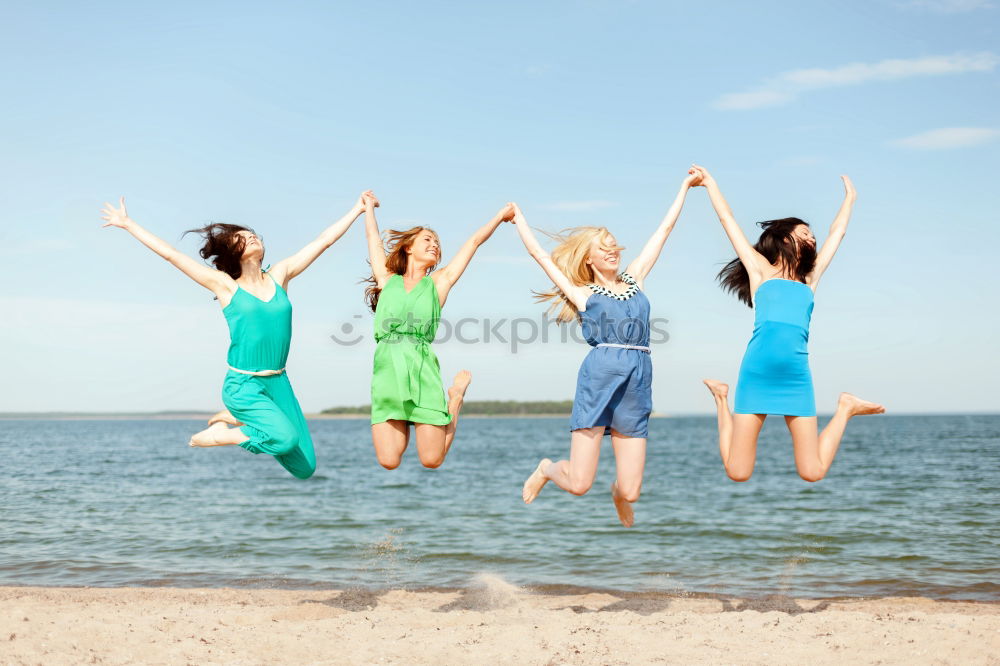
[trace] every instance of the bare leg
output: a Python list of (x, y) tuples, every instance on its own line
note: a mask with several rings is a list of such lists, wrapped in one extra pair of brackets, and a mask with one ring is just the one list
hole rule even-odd
[(616, 481), (612, 483), (611, 490), (613, 500), (620, 520), (623, 526), (630, 527), (634, 524), (634, 515), (632, 504), (638, 500), (640, 494), (646, 456), (647, 438), (629, 437), (612, 430), (612, 443), (615, 451), (617, 475)]
[(241, 444), (249, 439), (239, 428), (230, 428), (224, 423), (218, 422), (199, 432), (192, 436), (189, 442), (189, 446), (196, 447), (209, 447), (235, 445)]
[(713, 380), (703, 380), (715, 399), (718, 415), (719, 441), (720, 455), (729, 478), (739, 482), (746, 481), (751, 477), (755, 462), (757, 438), (767, 415), (739, 414), (731, 414), (728, 404), (728, 384)]
[(240, 426), (245, 425), (233, 416), (228, 409), (223, 409), (211, 417), (208, 421), (208, 425), (212, 425), (219, 422), (225, 423), (232, 426)]
[(444, 462), (456, 433), (459, 414), (463, 404), (466, 391), (471, 381), (471, 374), (466, 370), (461, 370), (455, 377), (453, 384), (448, 390), (448, 410), (452, 420), (447, 426), (441, 426), (429, 424), (415, 424), (415, 431), (419, 458), (424, 466), (430, 468), (437, 468)]
[(403, 454), (408, 445), (409, 435), (409, 423), (401, 420), (389, 420), (371, 425), (373, 443), (379, 464), (388, 469), (396, 469), (399, 465)]
[(796, 467), (799, 474), (804, 480), (812, 482), (818, 481), (825, 477), (835, 457), (848, 421), (854, 416), (868, 414), (880, 414), (885, 412), (885, 408), (879, 404), (863, 400), (851, 394), (841, 393), (836, 412), (822, 432), (818, 434), (817, 417), (786, 416), (785, 419), (793, 440)]
[(604, 433), (604, 426), (589, 428), (572, 431), (570, 458), (546, 465), (541, 471), (545, 478), (554, 482), (561, 488), (575, 495), (582, 495), (590, 489), (596, 475), (599, 458), (601, 441)]

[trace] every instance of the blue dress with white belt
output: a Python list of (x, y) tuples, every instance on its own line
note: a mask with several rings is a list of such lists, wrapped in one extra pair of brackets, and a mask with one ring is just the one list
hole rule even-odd
[(651, 390), (652, 366), (649, 352), (650, 304), (632, 276), (623, 272), (619, 278), (630, 287), (621, 295), (598, 285), (589, 285), (594, 293), (588, 298), (585, 310), (580, 313), (583, 334), (591, 349), (580, 366), (570, 425), (570, 431), (604, 425), (606, 435), (612, 430), (625, 436), (646, 438), (648, 434), (648, 420), (652, 409)]

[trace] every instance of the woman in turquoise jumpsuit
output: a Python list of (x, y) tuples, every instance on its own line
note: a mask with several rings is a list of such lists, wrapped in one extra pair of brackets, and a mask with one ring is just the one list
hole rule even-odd
[(264, 248), (261, 239), (250, 229), (236, 225), (215, 223), (193, 231), (202, 235), (205, 241), (200, 251), (201, 258), (212, 261), (213, 268), (188, 257), (129, 218), (123, 196), (118, 207), (106, 204), (101, 213), (106, 226), (120, 227), (201, 285), (213, 292), (220, 303), (230, 329), (230, 345), (227, 360), (229, 368), (223, 384), (222, 398), (226, 409), (210, 419), (208, 428), (192, 436), (189, 445), (197, 447), (237, 445), (251, 452), (270, 454), (295, 477), (305, 479), (314, 473), (316, 465), (315, 453), (306, 422), (285, 371), (291, 336), (291, 306), (287, 294), (287, 284), (340, 238), (365, 209), (365, 200), (374, 195), (365, 191), (349, 212), (298, 252), (265, 271), (262, 267)]

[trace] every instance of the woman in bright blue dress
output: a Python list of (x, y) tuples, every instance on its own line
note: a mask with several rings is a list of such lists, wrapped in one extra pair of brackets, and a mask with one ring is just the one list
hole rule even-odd
[(760, 222), (763, 232), (755, 245), (751, 245), (737, 223), (714, 178), (703, 167), (695, 166), (690, 172), (699, 175), (724, 228), (738, 255), (719, 274), (720, 283), (755, 311), (754, 329), (740, 368), (733, 412), (728, 409), (728, 384), (714, 380), (704, 380), (717, 404), (720, 453), (728, 476), (735, 481), (747, 481), (753, 472), (758, 437), (767, 414), (783, 415), (792, 437), (797, 471), (804, 480), (812, 482), (824, 478), (833, 461), (849, 419), (856, 415), (884, 413), (884, 406), (841, 392), (835, 414), (821, 433), (818, 428), (807, 346), (815, 290), (845, 234), (856, 195), (849, 177), (842, 176), (846, 195), (822, 248), (817, 252), (815, 239), (807, 223), (797, 217)]
[(639, 255), (621, 272), (621, 249), (613, 235), (605, 227), (578, 227), (559, 237), (560, 245), (550, 254), (541, 247), (518, 208), (513, 221), (526, 248), (553, 282), (553, 289), (538, 296), (540, 301), (550, 301), (560, 323), (580, 321), (584, 336), (591, 348), (580, 367), (570, 424), (571, 446), (569, 460), (543, 459), (522, 486), (522, 500), (530, 504), (548, 481), (577, 496), (587, 492), (595, 480), (603, 436), (610, 435), (616, 458), (617, 477), (610, 490), (620, 523), (629, 528), (634, 524), (633, 503), (638, 499), (643, 478), (649, 417), (652, 407), (651, 392), (652, 370), (649, 343), (650, 305), (642, 289), (643, 281), (656, 262), (682, 208), (688, 189), (699, 179), (698, 175), (688, 174), (670, 209)]

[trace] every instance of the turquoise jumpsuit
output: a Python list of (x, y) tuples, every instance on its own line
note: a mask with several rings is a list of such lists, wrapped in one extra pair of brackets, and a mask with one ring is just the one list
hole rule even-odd
[[(232, 415), (244, 425), (239, 428), (249, 439), (238, 445), (254, 454), (264, 453), (271, 455), (296, 478), (305, 479), (314, 473), (316, 465), (314, 450), (306, 421), (285, 373), (268, 376), (247, 375), (230, 369), (225, 377), (222, 393), (223, 402)], [(231, 340), (227, 358), (230, 368), (253, 372), (284, 369), (290, 347), (292, 307), (284, 289), (275, 281), (275, 294), (269, 301), (264, 301), (239, 287), (223, 311), (229, 327)]]

